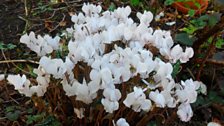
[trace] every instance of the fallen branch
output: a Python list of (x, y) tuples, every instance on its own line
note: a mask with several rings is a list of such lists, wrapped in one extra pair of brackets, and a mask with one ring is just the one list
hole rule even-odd
[(24, 60), (20, 59), (22, 60), (8, 60), (0, 61), (0, 64), (4, 64), (13, 63), (26, 63), (26, 62), (34, 64), (39, 64), (39, 62), (31, 60)]
[[(207, 41), (210, 37), (223, 30), (224, 26), (224, 14), (222, 14), (221, 19), (215, 26), (208, 30), (207, 31), (206, 27), (196, 32), (198, 33), (196, 36), (198, 39), (194, 42), (193, 47), (195, 53), (195, 57), (198, 53), (199, 55), (199, 49), (202, 44), (206, 42), (207, 42)], [(201, 32), (204, 31), (206, 32)]]
[(211, 55), (212, 51), (215, 47), (215, 45), (217, 41), (217, 35), (219, 34), (215, 34), (213, 37), (212, 43), (210, 45), (205, 57), (203, 59), (200, 65), (200, 67), (197, 73), (196, 79), (199, 80), (200, 80), (200, 76), (202, 71), (203, 71), (203, 68), (206, 62), (206, 61), (209, 57)]
[[(219, 61), (221, 60), (208, 59), (207, 58), (206, 63), (217, 65), (224, 66), (224, 60)], [(200, 63), (204, 60), (202, 59), (195, 59), (196, 64), (197, 63)]]

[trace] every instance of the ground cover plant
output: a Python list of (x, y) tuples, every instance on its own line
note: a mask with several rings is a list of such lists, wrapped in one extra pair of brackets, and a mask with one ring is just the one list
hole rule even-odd
[[(8, 125), (115, 125), (119, 126), (134, 125), (140, 126), (145, 125), (202, 125), (223, 124), (223, 86), (222, 59), (223, 37), (223, 16), (222, 12), (208, 12), (202, 16), (192, 15), (169, 14), (176, 9), (164, 4), (165, 1), (130, 1), (114, 2), (108, 1), (101, 2), (81, 1), (46, 1), (30, 2), (26, 1), (16, 2), (18, 7), (22, 2), (24, 9), (25, 17), (18, 15), (19, 19), (25, 22), (23, 29), (15, 40), (20, 43), (10, 43), (2, 42), (0, 47), (2, 51), (1, 69), (2, 73), (0, 77), (1, 81), (1, 125)], [(167, 7), (167, 10), (161, 10), (160, 6)], [(183, 20), (178, 19), (175, 15), (182, 16)], [(208, 64), (219, 65), (213, 68)], [(35, 21), (42, 21), (38, 26)], [(17, 51), (16, 57), (11, 56)], [(214, 72), (202, 73), (210, 70)], [(207, 54), (202, 56), (202, 52)]]

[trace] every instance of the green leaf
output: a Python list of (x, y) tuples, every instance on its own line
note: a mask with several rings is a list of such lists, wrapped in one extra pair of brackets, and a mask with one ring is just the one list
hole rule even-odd
[(42, 120), (45, 114), (43, 113), (35, 115), (28, 115), (27, 118), (26, 124), (28, 124), (28, 125), (38, 121)]
[(179, 60), (173, 65), (173, 69), (172, 76), (174, 79), (179, 72), (180, 72), (180, 67), (181, 69), (180, 65), (181, 67), (180, 63), (181, 64)]
[(50, 126), (61, 126), (61, 123), (53, 116), (49, 116), (40, 123), (35, 126), (47, 126), (45, 125)]
[(33, 67), (27, 64), (28, 65), (26, 65), (28, 69), (31, 76), (36, 78), (37, 76), (38, 75), (33, 72)]
[(194, 26), (191, 24), (187, 27), (185, 27), (181, 30), (184, 31), (188, 34), (193, 34), (197, 29), (198, 31), (198, 28)]
[(194, 41), (197, 39), (195, 37), (191, 37), (186, 33), (180, 33), (175, 35), (175, 40), (179, 42), (181, 44), (187, 45), (188, 46), (192, 46)]
[(11, 112), (15, 110), (15, 106), (9, 106), (7, 107), (6, 107), (5, 111), (6, 113)]
[(0, 42), (0, 49), (5, 49), (5, 46), (4, 48), (5, 44), (2, 42)]
[(191, 9), (188, 11), (189, 16), (193, 17), (195, 14), (195, 10)]
[(212, 102), (219, 103), (220, 103), (224, 104), (224, 99), (219, 96), (217, 92), (213, 91), (210, 91), (208, 95), (210, 101), (211, 99)]
[(151, 121), (146, 125), (149, 126), (157, 126), (156, 122), (155, 121)]
[(218, 23), (221, 17), (221, 14), (219, 13), (214, 13), (210, 15), (209, 16), (208, 21), (208, 25), (212, 27), (213, 26)]
[(224, 39), (220, 38), (219, 38), (216, 43), (216, 47), (218, 48), (222, 48), (224, 44)]
[(196, 101), (193, 105), (196, 106), (203, 105), (209, 103), (209, 100), (206, 98), (201, 97), (203, 96), (198, 96), (198, 97)]
[(15, 48), (17, 46), (13, 44), (8, 44), (7, 47), (7, 49), (11, 49), (10, 50)]
[(174, 0), (167, 0), (163, 3), (167, 6), (172, 4), (176, 1)]
[(194, 4), (198, 9), (201, 8), (201, 4), (197, 2), (194, 3)]
[(10, 112), (6, 113), (6, 118), (10, 120), (11, 121), (16, 121), (19, 117), (21, 112), (18, 110), (14, 111), (16, 112)]
[(25, 111), (29, 114), (33, 113), (33, 109), (31, 108), (30, 108)]
[(116, 7), (114, 3), (111, 3), (108, 10), (112, 12), (116, 9)]
[(139, 0), (130, 0), (131, 5), (134, 6), (138, 6), (140, 2)]

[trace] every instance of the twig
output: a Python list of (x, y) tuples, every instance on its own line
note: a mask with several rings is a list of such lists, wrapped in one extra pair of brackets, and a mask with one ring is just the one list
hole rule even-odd
[[(29, 20), (24, 18), (22, 18), (18, 17), (26, 22), (25, 25), (25, 27), (23, 31), (24, 32), (26, 32), (29, 26)], [(29, 13), (28, 13), (27, 0), (24, 0), (24, 6), (25, 12), (25, 16), (28, 17)], [(24, 19), (25, 19), (26, 20), (24, 20)]]
[[(212, 59), (208, 59), (207, 58), (206, 63), (217, 65), (224, 66), (224, 61), (220, 61)], [(195, 59), (196, 64), (197, 63), (199, 63), (203, 62), (203, 59)]]
[(56, 26), (51, 30), (48, 32), (52, 32), (57, 29), (60, 25), (60, 23), (64, 21), (66, 16), (63, 14), (63, 18), (62, 19), (58, 24), (57, 26)]
[(5, 88), (8, 95), (11, 100), (15, 102), (15, 103), (19, 105), (19, 102), (13, 98), (9, 95), (9, 91), (6, 85), (5, 84)]
[(6, 64), (11, 63), (26, 63), (26, 62), (34, 64), (39, 64), (39, 62), (31, 60), (25, 60), (21, 59), (19, 60), (8, 60), (0, 61), (0, 64), (3, 64), (8, 63)]
[(6, 117), (0, 117), (0, 120), (4, 120), (8, 118)]
[(27, 0), (24, 0), (24, 3), (25, 15), (28, 16), (28, 11), (27, 4)]
[(188, 68), (186, 68), (189, 73), (194, 80), (195, 80), (195, 77), (191, 70)]
[[(75, 1), (63, 2), (54, 3), (52, 4), (53, 3), (45, 5), (45, 7), (54, 6), (58, 6), (62, 4), (66, 4), (68, 6), (69, 4), (73, 5), (71, 4), (76, 4), (76, 5), (81, 7), (82, 5), (82, 3), (78, 4), (80, 2), (82, 2), (82, 0), (73, 0)], [(59, 8), (53, 9), (56, 10), (60, 10), (68, 7), (61, 7)], [(35, 11), (39, 9), (39, 7), (35, 7), (37, 8), (33, 8), (32, 11)]]
[[(196, 35), (198, 39), (194, 42), (193, 47), (193, 48), (195, 52), (195, 56), (199, 53), (199, 49), (202, 44), (207, 41), (210, 37), (223, 30), (224, 24), (224, 13), (221, 17), (221, 19), (215, 26), (208, 30), (207, 31), (205, 26), (205, 28), (198, 31), (197, 32), (198, 34)], [(205, 31), (207, 32), (202, 32), (202, 35), (201, 33), (200, 35), (201, 31)]]
[[(1, 52), (5, 60), (7, 60), (6, 56), (5, 55), (3, 50), (1, 48)], [(8, 68), (10, 67), (8, 63), (7, 62)]]
[(4, 61), (0, 61), (0, 64), (8, 63), (12, 63), (13, 67), (14, 66), (18, 69), (27, 74), (33, 75), (31, 73), (24, 70), (15, 64), (16, 63), (20, 63), (27, 62), (35, 64), (40, 64), (38, 62), (30, 60), (6, 60)]
[(203, 69), (204, 65), (206, 62), (206, 61), (211, 54), (212, 50), (215, 48), (215, 44), (217, 39), (217, 35), (219, 34), (215, 34), (213, 37), (212, 43), (210, 44), (209, 49), (206, 54), (206, 55), (203, 59), (202, 64), (201, 62), (200, 67), (197, 74), (196, 79), (199, 80), (200, 80), (200, 76)]
[(13, 100), (13, 99), (1, 102), (4, 104), (11, 103), (9, 102), (15, 101), (16, 101), (16, 102), (21, 100), (25, 98), (23, 97), (16, 99)]

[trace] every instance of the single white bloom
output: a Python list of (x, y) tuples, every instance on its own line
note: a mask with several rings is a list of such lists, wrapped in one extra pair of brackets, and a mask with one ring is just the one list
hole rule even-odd
[(216, 122), (210, 122), (206, 125), (209, 126), (220, 126), (222, 125)]
[(35, 93), (30, 90), (30, 86), (31, 84), (29, 80), (27, 80), (25, 75), (22, 75), (22, 77), (19, 75), (8, 75), (7, 80), (8, 80), (10, 84), (14, 85), (15, 89), (19, 91), (19, 93), (24, 94), (29, 97), (30, 97)]
[(106, 112), (113, 113), (113, 111), (118, 110), (119, 106), (119, 103), (116, 101), (110, 101), (110, 100), (106, 98), (102, 98), (101, 102), (103, 105)]
[(108, 68), (104, 68), (100, 70), (100, 74), (102, 78), (103, 81), (107, 84), (111, 83), (113, 81), (112, 74), (111, 70)]
[(4, 74), (0, 74), (0, 81), (4, 80), (5, 79), (5, 75)]
[[(84, 23), (86, 18), (83, 13), (79, 13), (77, 16), (76, 14), (71, 17), (71, 21), (75, 23), (80, 24)], [(71, 31), (70, 33), (72, 33)]]
[(45, 56), (43, 56), (42, 58), (41, 56), (40, 62), (40, 66), (47, 72), (45, 73), (52, 74), (56, 79), (63, 78), (64, 75), (67, 69), (65, 63), (61, 60), (63, 59), (51, 59)]
[(117, 120), (116, 125), (117, 126), (129, 126), (128, 122), (123, 118), (119, 118), (121, 119)]
[(164, 108), (166, 104), (166, 102), (165, 98), (162, 93), (161, 93), (157, 90), (155, 91), (151, 91), (149, 95), (149, 98), (153, 101), (154, 101), (157, 107), (159, 107)]
[(165, 100), (165, 104), (170, 108), (175, 108), (177, 103), (176, 99), (170, 95), (172, 94), (167, 90), (163, 90), (165, 91), (161, 91), (161, 94), (164, 96)]
[(83, 119), (81, 118), (85, 117), (84, 114), (85, 108), (74, 108), (74, 111), (79, 119)]
[(183, 102), (186, 103), (194, 103), (196, 101), (197, 97), (197, 91), (196, 91), (199, 87), (200, 85), (195, 84), (192, 79), (190, 79), (186, 80), (185, 82), (183, 81), (181, 81), (181, 85), (179, 89), (177, 87), (176, 92), (176, 94), (178, 98), (179, 101), (183, 103)]
[(158, 63), (156, 69), (155, 67), (156, 74), (154, 76), (155, 81), (158, 82), (165, 78), (170, 79), (172, 78), (171, 73), (172, 75), (173, 69), (172, 65), (168, 62), (169, 63), (166, 63), (162, 61), (157, 58), (156, 60), (159, 60), (157, 61)]
[(19, 90), (24, 89), (25, 85), (25, 83), (27, 80), (25, 75), (22, 75), (22, 77), (19, 75), (8, 75), (7, 79), (9, 82), (10, 83), (14, 85), (16, 90)]
[(73, 96), (77, 93), (77, 89), (79, 82), (78, 84), (77, 80), (75, 80), (72, 82), (70, 83), (72, 84), (69, 84), (66, 77), (65, 76), (61, 82), (62, 86), (63, 86), (63, 90), (64, 90), (67, 96)]
[(175, 46), (171, 49), (171, 50), (170, 54), (171, 58), (172, 59), (175, 64), (179, 58), (180, 59), (183, 53), (183, 49), (181, 48), (179, 44)]
[(57, 36), (53, 38), (51, 36), (47, 35), (46, 34), (43, 38), (54, 50), (58, 50), (59, 48), (60, 37), (58, 36)]
[(126, 98), (123, 102), (124, 103), (126, 107), (132, 108), (134, 111), (139, 112), (142, 110), (144, 111), (148, 111), (150, 110), (152, 105), (150, 100), (148, 99), (146, 99), (146, 97), (142, 89), (137, 87), (134, 87), (134, 92), (129, 93)]
[(38, 97), (43, 96), (47, 90), (48, 89), (44, 86), (36, 85), (38, 86), (32, 86), (30, 87), (30, 91), (37, 94)]
[(148, 26), (149, 24), (153, 19), (153, 14), (150, 12), (144, 11), (144, 13), (142, 14), (139, 12), (137, 12), (137, 17), (139, 18), (140, 22), (141, 23), (142, 23)]
[(190, 104), (182, 103), (178, 108), (177, 114), (181, 120), (182, 121), (186, 122), (190, 121), (191, 117), (193, 116), (193, 112), (191, 107)]
[(105, 88), (103, 92), (104, 97), (105, 97), (111, 101), (118, 101), (121, 97), (121, 95), (120, 90), (116, 89), (109, 88)]
[(93, 99), (96, 98), (97, 94), (98, 93), (93, 93), (91, 94), (90, 90), (91, 90), (87, 84), (85, 80), (86, 79), (84, 79), (82, 84), (78, 83), (80, 82), (75, 82), (77, 83), (76, 86), (76, 100), (82, 101), (83, 102), (87, 104), (92, 103)]
[(187, 47), (184, 53), (183, 52), (180, 58), (180, 62), (183, 63), (187, 63), (185, 62), (189, 61), (189, 59), (193, 57), (194, 53), (193, 49), (189, 47)]
[(171, 26), (177, 23), (174, 21), (170, 22), (166, 22), (166, 25)]
[(195, 84), (199, 83), (200, 87), (199, 89), (202, 94), (206, 95), (207, 93), (207, 88), (205, 84), (201, 82), (197, 81), (194, 81)]

